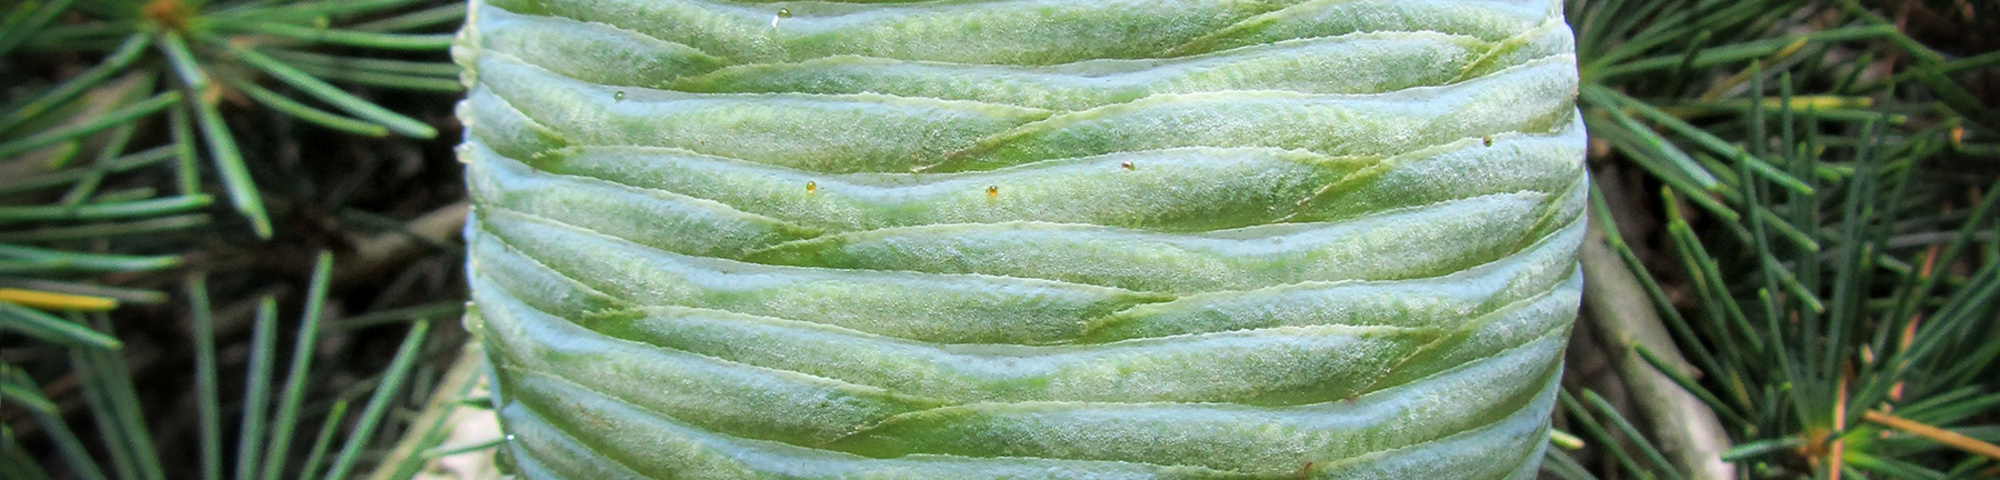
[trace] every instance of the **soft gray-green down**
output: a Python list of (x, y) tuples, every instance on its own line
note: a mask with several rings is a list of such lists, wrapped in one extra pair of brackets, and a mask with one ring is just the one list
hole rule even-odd
[(1097, 479), (1154, 478), (1530, 479), (1539, 463), (1580, 283), (1574, 256), (1583, 235), (1585, 133), (1572, 105), (1578, 87), (1572, 37), (1556, 0), (860, 0), (795, 2), (702, 0), (474, 0), (455, 57), (469, 70), (462, 155), (475, 210), (466, 232), (476, 313), (466, 320), (489, 348), (511, 464), (527, 478)]

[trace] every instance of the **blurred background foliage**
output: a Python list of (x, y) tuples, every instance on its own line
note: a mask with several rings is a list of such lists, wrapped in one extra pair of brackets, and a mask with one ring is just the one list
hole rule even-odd
[[(1596, 215), (1609, 255), (1586, 263), (1608, 259), (1634, 272), (1633, 304), (1652, 306), (1670, 342), (1600, 341), (1608, 355), (1633, 355), (1685, 392), (1712, 420), (1720, 457), (1735, 469), (1704, 469), (1691, 455), (1688, 423), (1646, 425), (1659, 409), (1683, 408), (1639, 398), (1619, 405), (1586, 380), (1572, 381), (1561, 424), (1590, 447), (1577, 451), (1554, 448), (1546, 470), (1564, 478), (2000, 478), (2000, 363), (2000, 224), (1994, 211), (2000, 156), (1994, 100), (2000, 93), (2000, 3), (1957, 0), (1862, 0), (1636, 1), (1571, 1), (1568, 12), (1578, 37), (1583, 88), (1579, 99), (1593, 139)], [(1585, 328), (1618, 329), (1621, 315), (1592, 315)], [(1625, 390), (1631, 377), (1607, 388)]]
[[(432, 458), (492, 446), (497, 438), (445, 445), (446, 409), (481, 403), (458, 356), (465, 339), (457, 235), (466, 207), (451, 147), (459, 132), (449, 113), (461, 84), (445, 53), (465, 5), (434, 0), (18, 0), (0, 2), (0, 289), (0, 478), (311, 478), (408, 478)], [(1553, 478), (2000, 478), (2000, 217), (1993, 192), (2000, 184), (2000, 3), (1977, 0), (1575, 0), (1567, 3), (1585, 83), (1578, 100), (1592, 135), (1594, 246), (1584, 254), (1590, 285), (1544, 475)]]
[(422, 460), (413, 454), (385, 460), (399, 438), (428, 436), (409, 414), (423, 405), (466, 336), (454, 326), (462, 305), (454, 222), (463, 214), (457, 167), (449, 152), (457, 131), (449, 111), (461, 84), (446, 52), (466, 7), (460, 2), (406, 0), (30, 0), (0, 3), (0, 210), (0, 478), (158, 479), (163, 478), (340, 478), (381, 465), (408, 470)]

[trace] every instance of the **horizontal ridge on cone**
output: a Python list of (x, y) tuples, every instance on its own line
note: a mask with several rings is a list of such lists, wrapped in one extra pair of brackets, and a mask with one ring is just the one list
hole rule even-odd
[(1531, 478), (1541, 457), (1582, 282), (1575, 258), (1584, 230), (1586, 132), (1573, 104), (1578, 88), (1573, 38), (1556, 0), (831, 0), (474, 0), (453, 57), (467, 69), (462, 156), (474, 211), (466, 230), (474, 305), (465, 321), (487, 347), (511, 463), (525, 478), (1268, 479)]

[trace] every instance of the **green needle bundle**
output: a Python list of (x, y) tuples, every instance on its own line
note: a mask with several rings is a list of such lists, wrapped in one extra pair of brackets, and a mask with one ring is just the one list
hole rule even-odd
[(700, 0), (475, 0), (454, 55), (469, 70), (463, 155), (476, 214), (467, 229), (476, 314), (467, 319), (490, 353), (512, 465), (528, 478), (1274, 478), (1533, 478), (1539, 461), (1580, 286), (1574, 255), (1583, 235), (1585, 136), (1573, 102), (1578, 87), (1572, 37), (1556, 0), (862, 0), (799, 2)]

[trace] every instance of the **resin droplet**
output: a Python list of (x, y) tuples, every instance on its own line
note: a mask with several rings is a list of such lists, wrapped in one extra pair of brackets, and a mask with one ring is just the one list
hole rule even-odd
[(621, 101), (625, 99), (626, 95), (625, 91), (619, 90), (614, 93), (613, 97), (615, 101)]
[(793, 15), (788, 8), (782, 8), (777, 11), (777, 18), (789, 18)]
[(996, 198), (999, 192), (999, 189), (997, 185), (991, 185), (985, 190), (989, 198)]
[(1134, 170), (1136, 165), (1131, 161), (1124, 161), (1121, 165), (1122, 168), (1126, 170)]
[(805, 187), (807, 193), (815, 193), (817, 188), (816, 181), (808, 181)]

